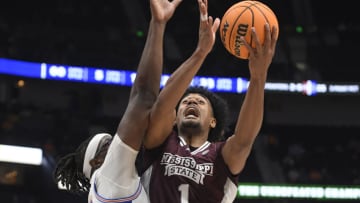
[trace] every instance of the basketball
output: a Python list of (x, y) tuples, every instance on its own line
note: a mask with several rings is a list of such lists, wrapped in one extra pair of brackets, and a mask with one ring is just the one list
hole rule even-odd
[(223, 44), (227, 51), (236, 57), (242, 59), (248, 59), (249, 53), (247, 49), (240, 40), (240, 37), (243, 36), (248, 43), (255, 49), (255, 41), (251, 34), (251, 28), (255, 27), (256, 32), (261, 44), (263, 44), (265, 37), (265, 30), (264, 26), (266, 22), (269, 23), (270, 29), (275, 25), (279, 31), (278, 21), (275, 14), (268, 6), (263, 3), (258, 1), (249, 0), (245, 0), (237, 3), (233, 5), (226, 11), (221, 20), (219, 31), (221, 40)]

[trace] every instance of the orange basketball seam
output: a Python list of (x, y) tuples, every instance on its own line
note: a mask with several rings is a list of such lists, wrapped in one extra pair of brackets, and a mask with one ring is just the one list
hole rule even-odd
[[(265, 14), (263, 10), (257, 6), (255, 4), (255, 9), (256, 7), (265, 19), (268, 24), (270, 22), (268, 16), (266, 15)], [(267, 9), (264, 7), (263, 7), (263, 8)]]

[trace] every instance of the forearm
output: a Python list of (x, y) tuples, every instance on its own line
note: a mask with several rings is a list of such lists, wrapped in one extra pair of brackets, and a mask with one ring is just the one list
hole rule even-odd
[(236, 125), (235, 132), (235, 138), (237, 142), (243, 145), (252, 144), (252, 143), (259, 132), (263, 121), (264, 107), (264, 96), (265, 78), (257, 78), (255, 79), (250, 79), (250, 83), (242, 105), (238, 118)]
[(160, 92), (159, 100), (164, 99), (171, 110), (174, 109), (184, 93), (189, 86), (192, 80), (197, 73), (201, 67), (207, 55), (207, 53), (200, 50), (201, 49), (196, 49), (192, 55), (183, 63), (182, 63), (170, 77), (167, 82), (164, 89)]
[(144, 48), (138, 67), (137, 74), (134, 86), (139, 87), (146, 88), (156, 94), (158, 94), (160, 86), (160, 79), (162, 71), (163, 61), (163, 40), (165, 28), (165, 23), (159, 23), (151, 19), (146, 42)]
[(195, 51), (192, 56), (181, 65), (171, 76), (168, 80), (165, 86), (160, 93), (151, 113), (150, 119), (151, 123), (144, 141), (144, 145), (149, 149), (156, 147), (164, 141), (169, 134), (172, 129), (173, 124), (175, 117), (175, 109), (177, 104), (183, 95), (190, 84), (192, 79), (197, 72), (205, 58), (206, 54), (200, 53), (202, 52)]
[(255, 139), (258, 134), (262, 124), (263, 119), (264, 103), (264, 93), (265, 79), (250, 79), (250, 83), (241, 108), (236, 125), (234, 135), (228, 138), (224, 147), (223, 148), (222, 153), (224, 160), (227, 164), (232, 174), (237, 174), (242, 171), (250, 152)]

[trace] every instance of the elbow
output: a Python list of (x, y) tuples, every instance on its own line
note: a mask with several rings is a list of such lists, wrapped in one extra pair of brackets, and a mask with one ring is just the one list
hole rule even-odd
[(151, 109), (156, 101), (158, 96), (158, 93), (147, 86), (138, 86), (134, 88), (133, 87), (130, 98), (130, 103), (135, 103), (139, 105), (143, 106), (149, 109)]
[(157, 84), (156, 86), (145, 77), (140, 75), (138, 75), (134, 84), (131, 91), (131, 100), (135, 100), (134, 101), (150, 107), (151, 108), (156, 101), (159, 93), (160, 88), (158, 83), (155, 84)]

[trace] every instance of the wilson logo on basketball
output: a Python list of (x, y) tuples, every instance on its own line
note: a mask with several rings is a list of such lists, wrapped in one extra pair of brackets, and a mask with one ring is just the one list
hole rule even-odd
[(234, 51), (237, 56), (240, 56), (240, 46), (243, 44), (240, 39), (242, 35), (244, 38), (245, 36), (248, 28), (248, 24), (239, 24), (237, 28), (237, 32), (235, 33), (237, 33), (235, 39), (235, 44), (234, 42), (235, 48), (234, 46)]

